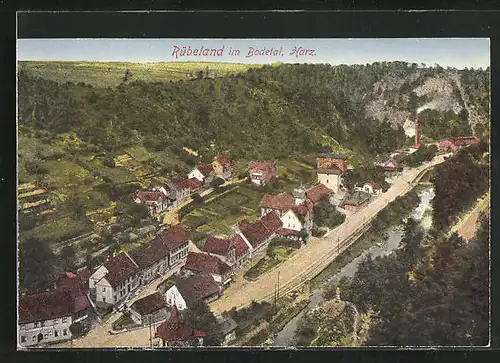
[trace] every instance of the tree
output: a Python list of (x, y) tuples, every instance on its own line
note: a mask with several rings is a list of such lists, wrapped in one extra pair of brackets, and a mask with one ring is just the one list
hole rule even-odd
[(204, 340), (204, 345), (209, 346), (220, 346), (224, 340), (215, 316), (207, 304), (204, 300), (201, 300), (188, 307), (184, 316), (184, 325), (205, 332), (206, 336)]
[(66, 245), (68, 246), (64, 246), (61, 250), (60, 256), (60, 266), (65, 270), (70, 270), (74, 268), (75, 258), (75, 250), (73, 246), (74, 245)]
[(123, 79), (123, 81), (124, 83), (130, 81), (130, 80), (132, 77), (132, 73), (128, 68), (125, 72)]
[(68, 198), (66, 203), (70, 211), (75, 219), (78, 220), (84, 219), (86, 215), (85, 208), (85, 204), (81, 198), (78, 196), (73, 194), (68, 197)]
[(55, 257), (47, 243), (36, 238), (27, 238), (29, 239), (19, 241), (19, 283), (21, 289), (31, 292), (41, 291), (51, 287), (56, 268)]
[(319, 226), (326, 226), (330, 228), (336, 227), (341, 224), (345, 221), (345, 215), (337, 210), (335, 206), (326, 198), (318, 203), (314, 208), (314, 223)]

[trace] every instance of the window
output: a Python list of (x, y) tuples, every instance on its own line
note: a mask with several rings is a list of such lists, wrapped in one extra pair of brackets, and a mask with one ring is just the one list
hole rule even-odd
[(48, 339), (48, 333), (45, 333), (44, 335), (44, 339)]
[(67, 318), (65, 317), (62, 318), (62, 323), (66, 323), (67, 322)]
[(106, 298), (107, 297), (103, 296), (103, 302), (106, 302)]
[(54, 330), (54, 336), (57, 337), (59, 336), (59, 331), (58, 330)]
[(37, 341), (36, 340), (36, 336), (33, 336), (32, 339), (33, 342)]
[(45, 326), (45, 322), (43, 321), (40, 323), (41, 327), (44, 327)]
[(53, 332), (51, 330), (49, 333), (49, 336), (52, 336), (53, 334)]
[(26, 341), (26, 337), (25, 336), (21, 336), (21, 343), (25, 343)]
[(34, 328), (37, 328), (39, 324), (40, 323), (36, 322), (34, 324)]
[(63, 335), (66, 336), (67, 334), (67, 329), (63, 329)]
[(57, 325), (58, 323), (58, 319), (54, 319), (53, 321), (53, 325)]
[(106, 292), (106, 288), (104, 286), (102, 289), (102, 292)]

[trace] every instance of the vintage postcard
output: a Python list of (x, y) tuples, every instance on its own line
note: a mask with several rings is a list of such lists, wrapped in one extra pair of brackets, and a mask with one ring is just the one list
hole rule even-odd
[(229, 347), (489, 346), (490, 342), (490, 46), (488, 38), (254, 39), (17, 39), (19, 256), (18, 348), (126, 348)]

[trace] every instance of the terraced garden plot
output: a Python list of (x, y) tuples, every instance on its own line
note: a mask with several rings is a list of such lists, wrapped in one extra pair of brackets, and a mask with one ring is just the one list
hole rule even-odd
[(88, 232), (90, 232), (90, 224), (86, 223), (83, 221), (77, 221), (68, 216), (59, 219), (51, 220), (44, 224), (34, 228), (21, 234), (23, 238), (33, 237), (53, 243), (58, 242), (78, 236)]
[(50, 160), (46, 161), (41, 164), (48, 172), (45, 179), (48, 184), (59, 189), (67, 189), (76, 186), (82, 186), (85, 179), (90, 180), (92, 177), (89, 171), (80, 166), (75, 163), (65, 159), (60, 159), (56, 160)]
[(259, 204), (263, 193), (251, 189), (246, 186), (238, 186), (238, 187), (210, 202), (202, 205), (202, 206), (193, 210), (182, 219), (182, 224), (192, 230), (194, 229), (198, 232), (203, 232), (212, 234), (231, 235), (233, 231), (232, 227), (239, 221), (246, 219), (256, 219), (260, 214)]

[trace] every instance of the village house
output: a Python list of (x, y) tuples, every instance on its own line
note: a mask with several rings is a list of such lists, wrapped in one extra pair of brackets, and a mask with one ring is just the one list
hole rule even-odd
[(231, 268), (229, 265), (222, 261), (214, 255), (207, 254), (205, 253), (189, 252), (185, 264), (182, 269), (184, 273), (190, 274), (207, 273), (211, 275), (216, 282), (224, 288), (228, 287), (231, 281)]
[(167, 209), (169, 205), (169, 201), (166, 194), (158, 190), (141, 190), (134, 192), (133, 197), (134, 202), (140, 204), (145, 204), (147, 207), (150, 213), (153, 217), (157, 214)]
[(236, 226), (237, 233), (247, 245), (249, 250), (249, 258), (251, 259), (255, 256), (263, 252), (271, 240), (276, 237), (277, 233), (283, 225), (277, 213), (275, 212), (270, 212), (263, 216), (259, 220), (251, 222), (242, 221)]
[(98, 307), (106, 308), (116, 304), (124, 300), (140, 286), (140, 271), (138, 266), (126, 252), (121, 252), (107, 261), (93, 272), (89, 279), (90, 296), (92, 297)]
[(258, 162), (252, 161), (249, 165), (248, 169), (249, 175), (251, 182), (257, 185), (262, 186), (266, 185), (269, 182), (277, 178), (278, 178), (278, 168), (276, 162)]
[(394, 176), (403, 169), (403, 162), (405, 157), (405, 153), (394, 153), (387, 157), (380, 157), (379, 160), (374, 164), (377, 166), (384, 172), (385, 177), (392, 177)]
[(186, 200), (189, 199), (192, 194), (198, 192), (202, 188), (203, 184), (198, 179), (194, 178), (189, 179), (178, 177), (170, 179), (166, 186), (160, 188), (159, 190), (165, 193), (171, 200), (172, 207), (176, 207)]
[(204, 332), (196, 330), (190, 327), (181, 326), (183, 325), (178, 315), (177, 305), (173, 304), (169, 319), (157, 327), (155, 337), (161, 340), (160, 347), (180, 347), (203, 346), (203, 339), (206, 335)]
[(233, 240), (224, 238), (212, 237), (208, 237), (205, 241), (202, 250), (203, 251), (216, 256), (224, 262), (231, 266), (236, 262), (236, 247)]
[(347, 196), (341, 203), (341, 207), (347, 210), (352, 212), (356, 212), (362, 208), (366, 205), (370, 198), (370, 194), (360, 191), (355, 191)]
[(234, 164), (234, 162), (224, 155), (219, 155), (221, 156), (216, 157), (212, 164), (216, 176), (217, 176), (226, 180), (230, 179), (232, 176)]
[(19, 297), (18, 320), (18, 344), (25, 347), (48, 343), (53, 343), (68, 340), (72, 338), (70, 327), (73, 323), (86, 320), (88, 316), (88, 310), (90, 305), (86, 295), (82, 292), (80, 282), (75, 280), (76, 283), (66, 281), (58, 288), (54, 290), (45, 292), (27, 295), (22, 295)]
[(281, 220), (283, 226), (278, 232), (278, 234), (289, 237), (297, 237), (300, 231), (304, 230), (309, 234), (313, 225), (313, 207), (322, 199), (329, 196), (332, 192), (329, 188), (322, 184), (320, 184), (306, 191), (302, 188), (296, 188), (292, 193), (284, 192), (277, 195), (264, 195), (260, 203), (261, 211), (261, 215), (263, 216), (273, 211), (277, 213)]
[(188, 233), (179, 224), (160, 232), (153, 241), (129, 252), (122, 252), (111, 258), (93, 272), (89, 279), (89, 286), (91, 294), (97, 305), (104, 307), (114, 305), (124, 300), (140, 286), (148, 283), (168, 271), (172, 271), (181, 267), (185, 261), (188, 253), (189, 237)]
[(167, 318), (168, 314), (167, 304), (163, 296), (157, 292), (156, 292), (134, 302), (130, 307), (130, 315), (132, 319), (136, 324), (143, 325), (158, 322)]
[(343, 186), (343, 176), (346, 172), (348, 168), (347, 163), (347, 155), (340, 153), (319, 153), (317, 156), (317, 182), (324, 185), (335, 193), (337, 193)]
[(176, 283), (167, 290), (164, 295), (165, 301), (170, 305), (176, 305), (179, 310), (184, 310), (202, 300), (208, 303), (217, 300), (222, 294), (222, 288), (214, 279), (211, 274), (203, 273), (198, 274), (176, 279)]
[(377, 184), (378, 183), (372, 182), (366, 182), (360, 187), (356, 187), (355, 190), (358, 191), (362, 191), (366, 193), (374, 195), (380, 195), (378, 194), (382, 193), (382, 187)]
[(219, 326), (219, 329), (221, 333), (224, 338), (222, 344), (220, 345), (225, 346), (226, 346), (230, 343), (236, 340), (236, 329), (238, 325), (231, 317), (227, 316), (217, 316), (216, 319)]
[(439, 142), (439, 150), (442, 151), (451, 151), (449, 150), (455, 151), (460, 150), (458, 149), (471, 145), (478, 144), (481, 142), (473, 136), (459, 136), (457, 137), (453, 137)]
[(244, 240), (239, 234), (235, 234), (231, 239), (232, 242), (235, 247), (235, 262), (231, 265), (233, 272), (237, 270), (243, 266), (250, 261), (250, 249), (248, 245)]
[(188, 174), (188, 178), (190, 179), (194, 178), (201, 182), (206, 186), (208, 186), (213, 180), (215, 176), (215, 174), (214, 167), (210, 164), (199, 164)]

